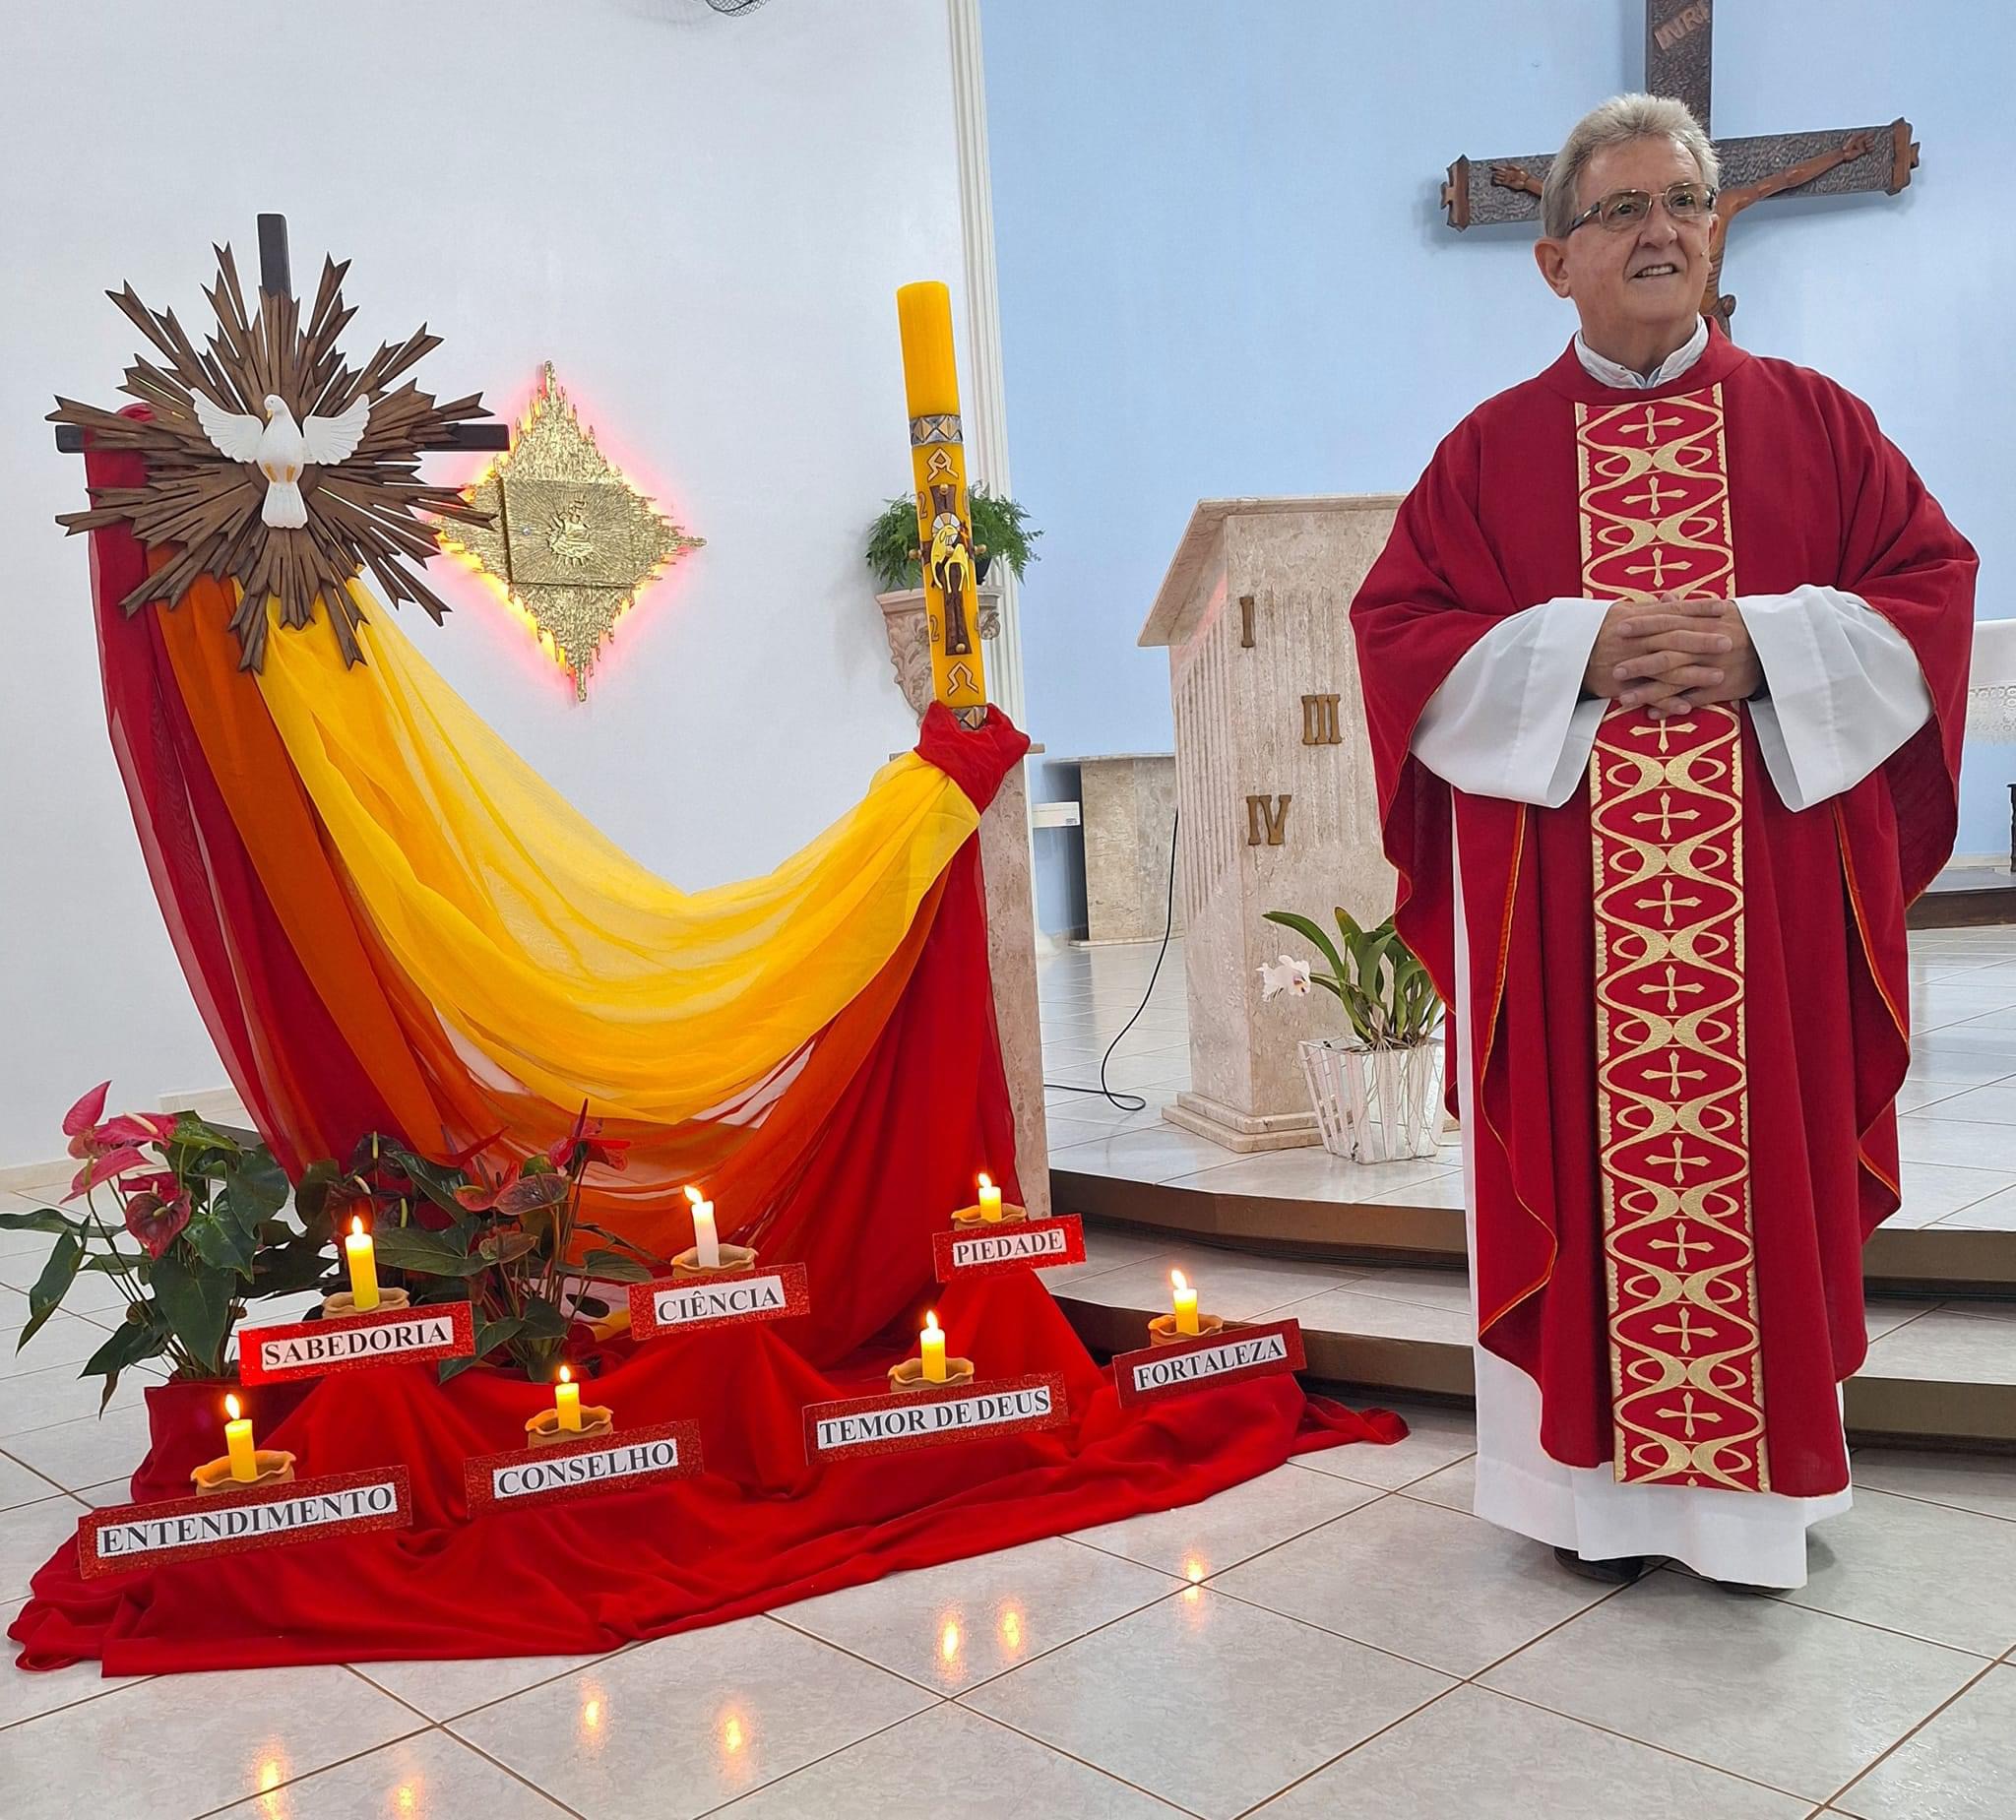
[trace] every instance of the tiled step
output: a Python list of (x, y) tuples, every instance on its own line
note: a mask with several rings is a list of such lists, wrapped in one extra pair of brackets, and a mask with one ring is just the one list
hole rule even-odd
[[(1387, 1264), (1463, 1269), (1466, 1258), (1460, 1176), (1437, 1164), (1330, 1165), (1331, 1171), (1358, 1169), (1365, 1199), (1339, 1200), (1332, 1191), (1300, 1196), (1271, 1184), (1266, 1192), (1209, 1186), (1207, 1170), (1183, 1180), (1148, 1181), (1052, 1163), (1052, 1204), (1171, 1244), (1200, 1241), (1286, 1258), (1321, 1260), (1346, 1267)], [(1864, 1278), (1871, 1295), (2006, 1295), (2016, 1299), (2016, 1230), (1974, 1228), (1942, 1223), (1919, 1226), (1891, 1224), (1875, 1232), (1864, 1249)], [(1311, 1155), (1311, 1168), (1322, 1169), (1321, 1158)]]
[[(1473, 1392), (1470, 1314), (1466, 1280), (1456, 1270), (1264, 1256), (1088, 1224), (1088, 1263), (1043, 1274), (1061, 1306), (1088, 1346), (1106, 1353), (1144, 1345), (1146, 1320), (1168, 1309), (1168, 1270), (1180, 1267), (1199, 1285), (1202, 1306), (1235, 1322), (1293, 1315), (1300, 1324), (1311, 1376), (1394, 1393), (1468, 1398)], [(2016, 1307), (2006, 1303), (1880, 1297), (1869, 1301), (1870, 1349), (1865, 1369), (1845, 1388), (1847, 1419), (1852, 1438), (2016, 1451)]]

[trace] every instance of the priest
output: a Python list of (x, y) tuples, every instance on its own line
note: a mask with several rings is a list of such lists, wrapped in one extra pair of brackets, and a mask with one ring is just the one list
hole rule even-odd
[(1480, 406), (1440, 444), (1353, 607), (1388, 853), (1400, 874), (1399, 926), (1451, 1001), (1452, 1065), (1464, 1134), (1477, 1328), (1478, 1515), (1553, 1546), (1567, 1567), (1625, 1580), (1668, 1558), (1723, 1583), (1785, 1588), (1804, 1583), (1806, 1528), (1850, 1502), (1839, 1387), (1865, 1356), (1859, 1247), (1900, 1202), (1894, 1099), (1909, 1058), (1905, 910), (1949, 856), (1954, 831), (1976, 557), (1860, 401), (1817, 372), (1741, 350), (1697, 313), (1715, 255), (1717, 154), (1679, 101), (1627, 94), (1578, 123), (1546, 176), (1538, 263), (1547, 286), (1576, 307), (1581, 330), (1551, 367)]

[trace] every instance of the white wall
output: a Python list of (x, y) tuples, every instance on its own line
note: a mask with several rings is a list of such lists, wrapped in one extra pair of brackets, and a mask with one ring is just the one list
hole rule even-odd
[[(256, 212), (288, 214), (297, 289), (310, 290), (324, 251), (351, 257), (352, 357), (426, 319), (447, 340), (418, 375), (440, 397), (477, 389), (514, 416), (549, 357), (612, 456), (706, 539), (623, 625), (583, 706), (472, 578), (442, 560), (431, 579), (457, 610), (443, 629), (405, 609), (420, 649), (562, 791), (650, 866), (685, 885), (764, 871), (857, 796), (878, 763), (914, 735), (891, 675), (859, 538), (881, 501), (909, 484), (894, 287), (925, 276), (960, 284), (961, 247), (945, 0), (783, 0), (731, 21), (675, 0), (174, 0), (6, 1), (9, 53), (0, 85), (0, 597), (7, 633), (0, 672), (0, 1166), (57, 1155), (61, 1110), (106, 1073), (126, 1105), (223, 1081), (162, 931), (103, 730), (83, 539), (64, 539), (52, 516), (83, 504), (80, 461), (56, 455), (42, 417), (54, 391), (107, 405), (140, 338), (99, 293), (125, 281), (196, 330), (215, 238), (256, 273)], [(431, 463), (441, 479), (467, 478), (476, 457)]]

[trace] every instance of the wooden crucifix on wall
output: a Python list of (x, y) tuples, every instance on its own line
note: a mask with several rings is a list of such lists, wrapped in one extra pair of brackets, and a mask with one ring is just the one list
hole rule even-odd
[[(1722, 179), (1715, 212), (1718, 221), (1702, 313), (1729, 329), (1736, 298), (1720, 290), (1730, 220), (1754, 203), (1785, 194), (1829, 195), (1882, 191), (1893, 196), (1907, 186), (1920, 158), (1910, 123), (1901, 117), (1887, 125), (1716, 140)], [(1683, 100), (1706, 131), (1711, 129), (1712, 0), (1646, 0), (1645, 86), (1647, 92)], [(1441, 195), (1449, 222), (1455, 228), (1535, 219), (1552, 154), (1501, 158), (1459, 158), (1449, 167)]]

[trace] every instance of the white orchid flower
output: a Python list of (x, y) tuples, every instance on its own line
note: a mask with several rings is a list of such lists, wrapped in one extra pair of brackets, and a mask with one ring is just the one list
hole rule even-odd
[(1284, 953), (1277, 964), (1262, 964), (1259, 969), (1262, 982), (1262, 998), (1267, 1001), (1285, 991), (1294, 996), (1306, 996), (1311, 990), (1311, 968), (1305, 963)]

